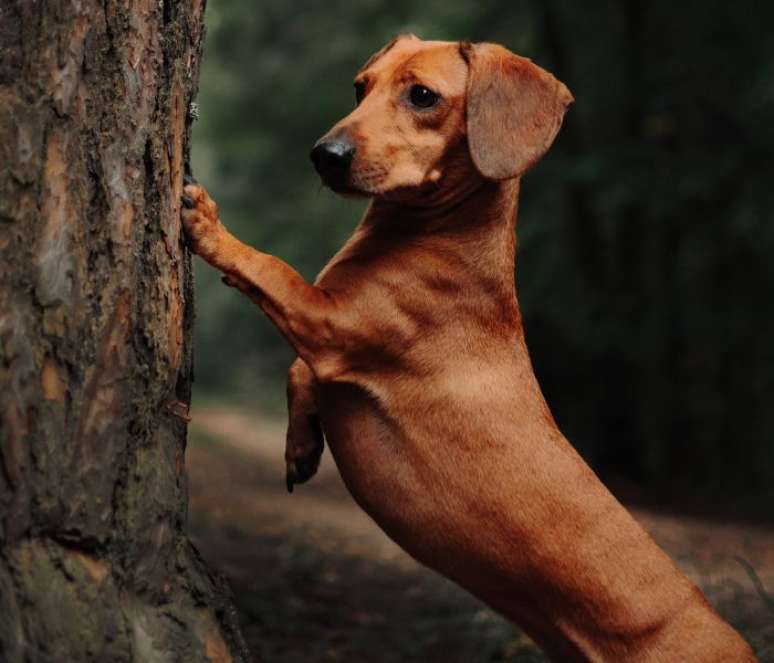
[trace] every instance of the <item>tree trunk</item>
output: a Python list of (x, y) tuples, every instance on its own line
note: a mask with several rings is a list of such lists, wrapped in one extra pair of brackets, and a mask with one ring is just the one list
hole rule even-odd
[(191, 104), (198, 78), (204, 0), (0, 0), (0, 660), (4, 662), (237, 661), (248, 659), (224, 585), (207, 570), (186, 537), (187, 496), (184, 457), (192, 367), (191, 347), (192, 301), (190, 258), (181, 241), (178, 204), (188, 149)]

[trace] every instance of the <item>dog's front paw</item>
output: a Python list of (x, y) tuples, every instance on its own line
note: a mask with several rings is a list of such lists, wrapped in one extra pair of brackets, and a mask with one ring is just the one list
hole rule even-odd
[(286, 476), (286, 483), (288, 492), (293, 492), (294, 484), (307, 482), (317, 471), (324, 448), (324, 436), (319, 417), (315, 413), (305, 416), (305, 421), (300, 425), (291, 425), (288, 430), (285, 455), (287, 471)]
[(186, 177), (182, 198), (181, 217), (184, 230), (192, 250), (206, 259), (216, 254), (218, 250), (218, 244), (226, 231), (219, 218), (217, 205), (210, 197), (204, 188), (198, 184), (190, 177)]

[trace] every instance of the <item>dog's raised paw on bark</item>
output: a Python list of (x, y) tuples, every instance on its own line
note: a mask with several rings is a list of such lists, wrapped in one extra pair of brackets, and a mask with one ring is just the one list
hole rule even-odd
[(194, 252), (206, 258), (217, 251), (217, 243), (224, 233), (225, 229), (220, 221), (217, 205), (201, 185), (194, 183), (193, 179), (186, 176), (186, 182), (191, 179), (190, 183), (185, 184), (181, 198), (181, 220), (189, 245)]

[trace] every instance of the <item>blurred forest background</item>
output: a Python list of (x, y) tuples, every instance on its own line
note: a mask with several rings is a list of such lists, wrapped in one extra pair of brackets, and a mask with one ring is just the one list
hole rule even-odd
[[(577, 98), (554, 148), (524, 180), (519, 224), (518, 285), (528, 342), (538, 376), (561, 429), (597, 469), (644, 486), (676, 486), (720, 499), (760, 498), (774, 486), (774, 105), (774, 4), (762, 2), (603, 0), (581, 3), (540, 0), (442, 0), (280, 1), (210, 0), (207, 12), (208, 31), (195, 136), (194, 171), (220, 205), (225, 224), (244, 241), (283, 258), (311, 280), (353, 228), (365, 204), (337, 198), (321, 187), (307, 156), (315, 140), (354, 106), (351, 78), (368, 56), (399, 32), (411, 31), (426, 39), (497, 41), (547, 68), (567, 84)], [(198, 401), (224, 400), (271, 412), (281, 411), (290, 350), (258, 310), (197, 260), (196, 388)]]

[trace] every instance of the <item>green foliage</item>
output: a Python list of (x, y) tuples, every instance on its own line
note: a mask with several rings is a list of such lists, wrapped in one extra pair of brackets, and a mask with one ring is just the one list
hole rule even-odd
[[(306, 157), (314, 141), (353, 106), (351, 78), (365, 59), (398, 32), (412, 31), (425, 38), (495, 40), (533, 58), (567, 83), (577, 100), (553, 150), (525, 180), (519, 226), (519, 289), (529, 343), (538, 374), (561, 427), (593, 462), (643, 480), (663, 476), (704, 486), (751, 490), (774, 480), (774, 350), (774, 270), (769, 263), (774, 243), (772, 168), (774, 143), (770, 117), (774, 101), (774, 42), (770, 37), (774, 6), (761, 3), (687, 2), (542, 2), (396, 1), (260, 3), (213, 0), (208, 9), (209, 36), (205, 56), (195, 157), (196, 174), (212, 191), (230, 228), (244, 240), (281, 257), (311, 279), (350, 232), (363, 204), (339, 199), (321, 187)], [(198, 276), (197, 367), (200, 387), (209, 392), (232, 389), (271, 406), (282, 397), (281, 380), (292, 356), (285, 343), (254, 308), (202, 267)]]

